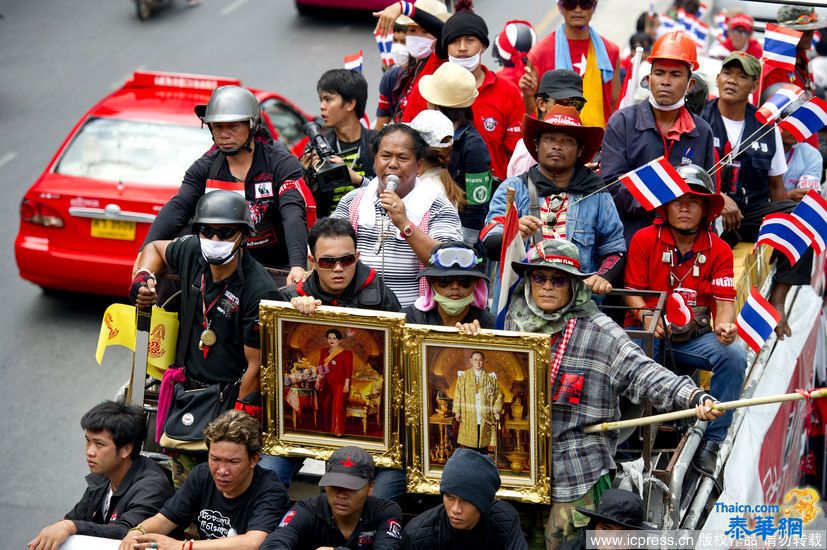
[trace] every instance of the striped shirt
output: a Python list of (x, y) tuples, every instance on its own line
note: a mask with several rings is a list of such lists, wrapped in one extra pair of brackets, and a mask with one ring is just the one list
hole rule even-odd
[[(355, 228), (357, 233), (357, 248), (362, 262), (375, 269), (382, 277), (386, 285), (391, 288), (403, 307), (410, 305), (419, 297), (419, 284), (417, 276), (421, 268), (420, 261), (400, 232), (390, 221), (377, 196), (374, 203), (375, 223), (373, 227), (365, 227), (361, 225)], [(444, 195), (440, 195), (434, 201), (419, 227), (437, 241), (462, 241), (463, 236), (460, 220), (457, 212)], [(351, 205), (358, 209), (357, 195), (365, 189), (361, 188), (350, 192), (342, 198), (332, 216), (351, 220)], [(387, 232), (382, 251), (377, 248), (384, 227)]]

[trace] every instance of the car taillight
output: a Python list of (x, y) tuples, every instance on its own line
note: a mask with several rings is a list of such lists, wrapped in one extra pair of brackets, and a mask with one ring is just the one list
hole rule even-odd
[(24, 198), (20, 207), (20, 215), (22, 220), (31, 223), (48, 227), (52, 227), (59, 228), (64, 226), (64, 222), (57, 211), (50, 206), (36, 201)]

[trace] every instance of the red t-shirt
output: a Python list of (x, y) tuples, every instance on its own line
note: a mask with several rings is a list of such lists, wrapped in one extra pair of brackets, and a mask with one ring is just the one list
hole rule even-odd
[[(539, 79), (547, 71), (555, 68), (555, 31), (549, 34), (535, 45), (527, 55)], [(576, 40), (568, 39), (569, 49), (572, 61), (572, 69), (582, 76), (585, 72), (590, 39)], [(604, 116), (607, 123), (613, 111), (612, 90), (612, 80), (603, 83), (603, 94)], [(618, 67), (620, 48), (612, 42), (601, 36), (606, 49), (609, 60), (613, 67)]]
[(525, 113), (525, 107), (519, 88), (510, 81), (499, 77), (493, 72), (484, 67), (485, 77), (478, 90), (479, 94), (472, 106), (475, 127), (487, 145), (491, 159), (491, 170), (494, 176), (505, 181), (509, 159), (522, 135), (521, 130), (522, 119)]
[(421, 95), (419, 91), (418, 84), (422, 76), (433, 74), (445, 61), (437, 56), (434, 52), (428, 58), (422, 69), (416, 76), (409, 87), (407, 94), (400, 102), (398, 110), (401, 114), (400, 122), (410, 122), (418, 114), (422, 111), (427, 109), (427, 102)]
[[(697, 294), (697, 306), (707, 306), (715, 314), (715, 301), (734, 301), (736, 294), (734, 283), (733, 258), (732, 250), (720, 237), (706, 230), (702, 230), (698, 235), (692, 250), (682, 263), (678, 263), (678, 253), (671, 230), (666, 225), (656, 224), (639, 230), (633, 237), (630, 243), (625, 271), (625, 286), (630, 289), (663, 291), (670, 292), (678, 286), (695, 290)], [(671, 269), (680, 284), (670, 284), (670, 263), (664, 261), (664, 253), (671, 251), (676, 265)], [(657, 297), (644, 298), (647, 307), (654, 307), (657, 302)], [(692, 274), (694, 264), (698, 266), (698, 277)], [(634, 316), (627, 313), (627, 324)], [(704, 259), (702, 264), (699, 255), (703, 253)]]

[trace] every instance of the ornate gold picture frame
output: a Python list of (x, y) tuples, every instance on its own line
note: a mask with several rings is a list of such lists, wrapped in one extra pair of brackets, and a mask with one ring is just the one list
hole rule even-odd
[(288, 302), (261, 301), (262, 360), (261, 383), (264, 408), (264, 452), (275, 455), (305, 457), (325, 460), (338, 448), (354, 444), (371, 453), (377, 466), (402, 468), (402, 457), (400, 436), (403, 384), (398, 343), (401, 339), (405, 314), (322, 306), (311, 316), (300, 314)]
[(550, 412), (547, 387), (549, 351), (549, 336), (513, 332), (486, 330), (475, 336), (461, 334), (453, 329), (422, 325), (406, 325), (403, 340), (406, 376), (405, 420), (409, 443), (407, 485), (408, 492), (438, 494), (443, 465), (458, 446), (480, 449), (495, 460), (503, 483), (497, 494), (499, 498), (536, 503), (550, 504), (549, 456)]

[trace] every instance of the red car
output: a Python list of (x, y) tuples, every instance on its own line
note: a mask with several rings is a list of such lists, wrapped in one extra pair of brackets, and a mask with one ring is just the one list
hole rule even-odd
[[(242, 83), (236, 79), (175, 73), (135, 72), (132, 78), (89, 110), (74, 127), (43, 173), (25, 194), (20, 207), (20, 227), (15, 243), (15, 255), (21, 277), (47, 289), (67, 290), (116, 296), (126, 295), (132, 266), (139, 247), (158, 211), (177, 192), (186, 169), (213, 144), (208, 129), (202, 127), (193, 110), (197, 104), (205, 104), (216, 86)], [(262, 106), (263, 121), (274, 136), (291, 148), (305, 137), (301, 128), (311, 117), (279, 94), (252, 89)]]
[(319, 13), (326, 9), (349, 10), (380, 11), (392, 3), (392, 0), (295, 0), (296, 7), (299, 13), (303, 15), (311, 15)]

